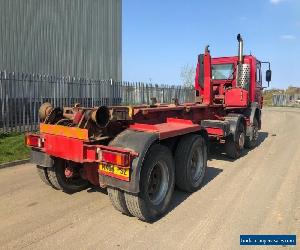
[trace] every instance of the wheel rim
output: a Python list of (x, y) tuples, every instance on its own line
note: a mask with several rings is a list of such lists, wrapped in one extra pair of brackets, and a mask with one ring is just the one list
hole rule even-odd
[(256, 126), (254, 126), (253, 131), (253, 141), (257, 141), (258, 137), (258, 127)]
[[(83, 180), (80, 175), (79, 172), (79, 167), (77, 166), (73, 166), (73, 164), (68, 161), (65, 161), (63, 165), (62, 171), (60, 173), (61, 177), (65, 184), (70, 185), (72, 185), (79, 186), (83, 184)], [(71, 177), (67, 177), (66, 174), (66, 169), (67, 169), (70, 168), (73, 170), (73, 176)]]
[(198, 149), (195, 149), (192, 155), (191, 162), (191, 169), (190, 174), (191, 172), (191, 178), (194, 182), (198, 181), (202, 174), (203, 158), (203, 156), (201, 148), (196, 148)]
[(239, 148), (243, 148), (244, 147), (245, 139), (245, 135), (242, 131), (239, 136), (238, 142), (239, 146)]
[(153, 167), (149, 175), (148, 182), (148, 196), (150, 201), (155, 205), (157, 205), (162, 202), (166, 195), (168, 188), (169, 178), (168, 173), (168, 169), (166, 163), (159, 161)]

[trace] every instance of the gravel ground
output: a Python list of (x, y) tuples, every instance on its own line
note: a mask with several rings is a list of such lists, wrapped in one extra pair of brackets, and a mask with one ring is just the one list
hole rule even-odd
[(239, 245), (239, 234), (297, 234), (299, 239), (300, 231), (300, 109), (276, 108), (263, 109), (263, 126), (259, 136), (260, 145), (251, 151), (247, 151), (239, 160), (231, 161), (219, 154), (212, 155), (208, 163), (208, 169), (204, 185), (200, 190), (192, 194), (176, 191), (173, 200), (169, 213), (153, 224), (148, 224), (131, 217), (127, 217), (114, 210), (105, 191), (90, 189), (71, 195), (56, 191), (45, 185), (40, 181), (33, 165), (27, 164), (0, 170), (0, 249), (152, 249), (248, 249)]

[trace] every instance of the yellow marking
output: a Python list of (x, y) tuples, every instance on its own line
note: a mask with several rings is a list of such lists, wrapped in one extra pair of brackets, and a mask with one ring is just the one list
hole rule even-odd
[(54, 135), (58, 135), (67, 137), (79, 139), (83, 140), (87, 140), (88, 138), (88, 130), (74, 127), (69, 127), (58, 125), (54, 125), (40, 123), (40, 133), (45, 133)]
[(132, 106), (128, 106), (128, 114), (129, 118), (132, 118), (133, 116), (133, 112), (134, 108)]
[(119, 177), (123, 178), (129, 179), (129, 169), (119, 168), (117, 165), (107, 164), (100, 163), (99, 166), (99, 171), (102, 172), (115, 175), (116, 176), (121, 176)]

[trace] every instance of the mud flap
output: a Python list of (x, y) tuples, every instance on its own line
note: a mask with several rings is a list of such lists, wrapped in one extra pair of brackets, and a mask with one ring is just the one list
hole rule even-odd
[(253, 122), (254, 118), (256, 115), (256, 113), (258, 113), (257, 118), (259, 131), (261, 128), (261, 110), (260, 110), (257, 102), (255, 102), (251, 104), (251, 107), (250, 107), (246, 110), (245, 115), (247, 117), (249, 117), (251, 125), (251, 126), (247, 126), (246, 131), (246, 136), (252, 136), (252, 126)]
[(32, 149), (31, 151), (30, 162), (36, 165), (38, 165), (44, 167), (49, 168), (53, 167), (53, 161), (52, 157), (43, 152)]
[(109, 146), (121, 147), (122, 148), (132, 150), (138, 153), (140, 155), (133, 160), (131, 165), (130, 172), (130, 182), (120, 180), (107, 176), (99, 175), (99, 179), (100, 183), (105, 184), (108, 186), (115, 187), (128, 192), (133, 193), (139, 193), (140, 189), (139, 183), (140, 179), (141, 167), (146, 154), (150, 146), (158, 139), (158, 133), (153, 133), (136, 131), (128, 129), (119, 134), (116, 138), (109, 143)]
[(243, 121), (244, 116), (239, 114), (229, 113), (231, 114), (229, 114), (225, 117), (225, 121), (228, 121), (230, 125), (230, 134), (232, 134), (234, 140), (236, 140), (237, 129), (240, 122), (244, 122)]

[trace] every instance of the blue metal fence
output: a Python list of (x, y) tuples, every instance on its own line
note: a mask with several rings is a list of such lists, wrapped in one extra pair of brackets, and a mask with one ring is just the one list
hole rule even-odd
[(192, 102), (194, 99), (194, 89), (180, 86), (151, 84), (139, 82), (135, 83), (129, 82), (121, 82), (110, 80), (98, 80), (68, 77), (58, 77), (35, 74), (29, 74), (0, 71), (0, 133), (32, 131), (37, 129), (38, 123), (38, 110), (41, 104), (45, 102), (49, 102), (56, 106), (62, 107), (65, 106), (72, 106), (76, 103), (80, 103), (83, 106), (91, 107), (105, 105), (151, 104), (151, 97), (156, 97), (157, 101), (161, 103), (171, 103), (173, 98), (178, 98), (180, 102)]

